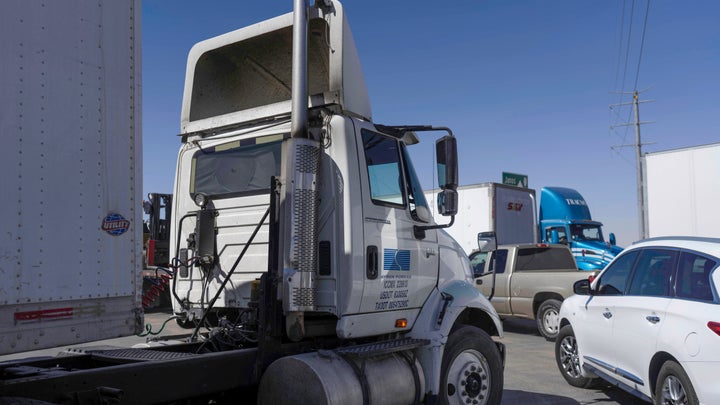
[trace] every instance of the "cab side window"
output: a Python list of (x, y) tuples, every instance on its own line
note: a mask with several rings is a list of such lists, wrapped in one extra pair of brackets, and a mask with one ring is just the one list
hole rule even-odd
[(643, 249), (643, 250), (638, 260), (629, 291), (629, 295), (650, 296), (670, 296), (671, 282), (677, 262), (678, 252), (676, 251), (659, 249)]
[(597, 285), (597, 295), (623, 295), (625, 291), (631, 271), (639, 253), (638, 251), (632, 251), (617, 258), (603, 273)]
[(374, 203), (381, 205), (387, 205), (401, 207), (405, 207), (405, 199), (402, 186), (403, 182), (398, 141), (392, 138), (385, 136), (363, 129), (362, 134), (366, 163), (370, 185), (371, 198)]
[(494, 262), (491, 262), (490, 271), (496, 270), (496, 274), (501, 274), (505, 272), (507, 259), (508, 255), (508, 249), (499, 249), (494, 252)]
[(558, 243), (565, 244), (566, 244), (568, 240), (566, 230), (564, 227), (549, 227), (551, 228), (546, 228), (545, 232), (546, 234), (546, 240), (551, 242), (552, 238), (552, 231), (556, 231), (557, 233), (558, 239)]

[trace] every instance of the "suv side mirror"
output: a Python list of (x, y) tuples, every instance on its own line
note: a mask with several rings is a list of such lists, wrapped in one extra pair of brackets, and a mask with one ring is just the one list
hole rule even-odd
[(590, 287), (590, 283), (589, 279), (583, 279), (576, 281), (573, 285), (573, 290), (574, 294), (579, 295), (593, 295), (592, 291)]
[(616, 244), (616, 238), (614, 233), (610, 233), (609, 236), (609, 242), (611, 246), (615, 246)]

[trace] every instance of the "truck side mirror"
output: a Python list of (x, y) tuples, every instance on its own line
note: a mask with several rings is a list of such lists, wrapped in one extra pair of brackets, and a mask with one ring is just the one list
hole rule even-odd
[(449, 135), (441, 138), (436, 141), (436, 152), (438, 179), (439, 187), (444, 190), (448, 189), (452, 190), (456, 190), (458, 185), (457, 147), (456, 138)]
[(438, 194), (437, 201), (438, 212), (444, 216), (449, 216), (456, 215), (458, 210), (458, 198), (457, 191), (453, 189), (445, 189)]
[(611, 246), (615, 246), (616, 244), (616, 238), (614, 233), (610, 233), (609, 236), (609, 241)]
[(493, 251), (497, 249), (497, 245), (496, 236), (494, 232), (479, 232), (478, 235), (478, 247), (480, 252), (489, 252)]

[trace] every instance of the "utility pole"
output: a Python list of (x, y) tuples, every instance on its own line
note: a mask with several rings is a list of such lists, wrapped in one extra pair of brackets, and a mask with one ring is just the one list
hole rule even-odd
[(648, 238), (646, 201), (643, 164), (642, 160), (644, 156), (642, 150), (643, 143), (641, 141), (640, 126), (651, 122), (641, 122), (639, 115), (639, 103), (654, 101), (650, 100), (639, 101), (639, 92), (636, 90), (631, 93), (621, 93), (624, 94), (632, 94), (633, 98), (632, 102), (611, 105), (611, 107), (616, 106), (632, 105), (634, 113), (634, 122), (611, 126), (611, 128), (622, 126), (628, 126), (633, 125), (635, 128), (635, 143), (631, 145), (621, 145), (618, 147), (626, 147), (631, 146), (635, 148), (636, 152), (636, 168), (637, 196), (639, 231), (639, 238), (642, 239)]

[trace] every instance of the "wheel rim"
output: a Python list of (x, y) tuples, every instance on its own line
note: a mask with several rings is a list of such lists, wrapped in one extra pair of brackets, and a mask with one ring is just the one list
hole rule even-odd
[(544, 329), (548, 335), (556, 335), (559, 330), (559, 312), (553, 308), (546, 311), (543, 316), (543, 323)]
[(562, 369), (565, 374), (573, 378), (577, 378), (581, 376), (580, 363), (576, 340), (574, 336), (565, 336), (560, 343), (560, 360), (562, 365)]
[(490, 368), (484, 356), (475, 350), (466, 350), (459, 354), (453, 361), (447, 373), (446, 390), (447, 399), (449, 404), (463, 404), (482, 405), (487, 403), (491, 384)]
[(662, 388), (662, 398), (661, 403), (664, 404), (674, 405), (681, 404), (687, 404), (687, 396), (681, 381), (677, 377), (670, 375), (664, 380)]

